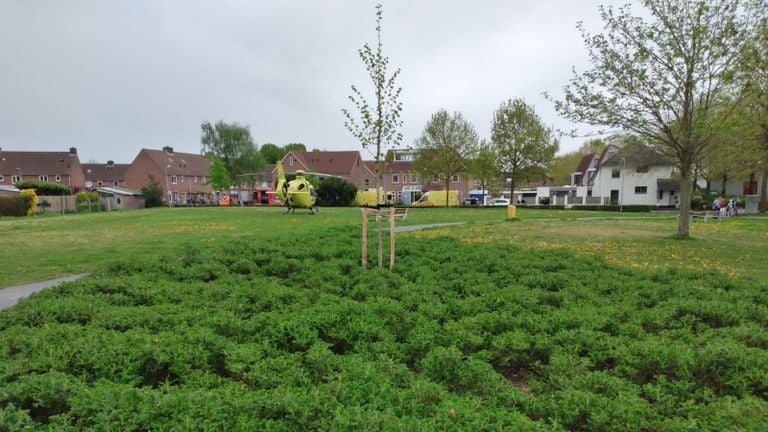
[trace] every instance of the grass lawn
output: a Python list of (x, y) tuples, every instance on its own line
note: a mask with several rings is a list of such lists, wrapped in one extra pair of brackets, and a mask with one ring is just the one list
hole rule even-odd
[[(300, 211), (295, 214), (283, 214), (283, 208), (253, 207), (249, 208), (172, 208), (75, 215), (0, 219), (0, 263), (0, 287), (48, 279), (68, 274), (92, 271), (114, 260), (135, 256), (158, 256), (198, 244), (225, 244), (235, 238), (258, 240), (307, 235), (303, 229), (314, 230), (339, 226), (360, 229), (360, 213), (356, 208), (322, 209), (316, 217)], [(675, 220), (665, 213), (642, 214), (607, 212), (550, 210), (518, 208), (519, 222), (506, 222), (506, 208), (424, 209), (412, 208), (406, 221), (398, 220), (397, 225), (466, 222), (464, 226), (400, 235), (431, 236), (450, 231), (467, 242), (511, 242), (535, 249), (565, 248), (581, 254), (601, 255), (611, 262), (640, 268), (679, 267), (693, 269), (712, 269), (730, 274), (751, 275), (768, 279), (768, 266), (764, 265), (768, 256), (768, 219), (728, 219), (722, 222), (695, 222), (690, 230), (695, 240), (675, 241), (667, 238), (675, 232)]]
[(360, 212), (356, 209), (321, 209), (320, 214), (283, 214), (280, 208), (161, 209), (141, 211), (0, 220), (0, 286), (91, 270), (91, 276), (36, 293), (0, 313), (0, 430), (236, 430), (403, 430), (604, 431), (768, 431), (768, 275), (765, 269), (768, 219), (738, 218), (692, 225), (693, 240), (671, 240), (676, 221), (658, 214), (639, 220), (636, 214), (585, 213), (589, 220), (572, 218), (580, 213), (520, 209), (519, 220), (505, 221), (506, 209), (413, 209), (401, 224), (467, 222), (461, 225), (397, 234), (397, 270), (360, 269)]

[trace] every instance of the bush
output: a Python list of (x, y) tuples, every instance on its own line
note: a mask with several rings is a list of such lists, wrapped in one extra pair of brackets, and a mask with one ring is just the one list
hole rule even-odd
[(20, 194), (20, 198), (22, 201), (25, 209), (26, 215), (31, 216), (36, 214), (37, 209), (38, 197), (33, 189), (23, 189)]
[(145, 207), (148, 208), (154, 207), (158, 207), (163, 205), (163, 192), (158, 181), (152, 175), (148, 175), (149, 183), (145, 186), (141, 188), (141, 192), (144, 197), (145, 201)]
[(343, 179), (334, 177), (330, 177), (323, 180), (317, 188), (318, 204), (326, 206), (350, 206), (354, 200), (357, 190), (355, 185)]
[(17, 196), (0, 196), (0, 216), (23, 216), (26, 214), (27, 208), (25, 201), (21, 197)]
[(78, 192), (76, 195), (76, 200), (77, 204), (80, 204), (86, 202), (96, 202), (99, 200), (99, 196), (97, 192)]
[(57, 183), (46, 182), (42, 181), (33, 181), (27, 180), (15, 183), (15, 186), (19, 189), (34, 189), (37, 195), (71, 195), (71, 190), (67, 187)]

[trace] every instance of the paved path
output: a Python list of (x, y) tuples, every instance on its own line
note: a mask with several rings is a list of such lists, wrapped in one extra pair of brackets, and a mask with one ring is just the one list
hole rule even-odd
[(29, 284), (16, 286), (0, 289), (0, 310), (8, 308), (14, 305), (22, 298), (32, 293), (37, 292), (49, 287), (54, 286), (62, 282), (76, 280), (86, 275), (85, 273), (83, 274), (75, 274), (55, 279)]
[(463, 224), (466, 222), (454, 222), (450, 223), (428, 224), (407, 225), (395, 227), (395, 232), (402, 232), (413, 231), (431, 228), (438, 227), (457, 225)]

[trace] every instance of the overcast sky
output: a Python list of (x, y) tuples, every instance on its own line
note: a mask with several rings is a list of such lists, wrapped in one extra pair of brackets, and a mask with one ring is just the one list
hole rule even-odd
[[(363, 150), (345, 127), (341, 108), (349, 107), (350, 84), (369, 90), (369, 80), (356, 51), (366, 42), (376, 42), (374, 2), (358, 0), (131, 0), (1, 0), (0, 5), (0, 145), (3, 150), (63, 151), (77, 146), (81, 161), (130, 163), (141, 148), (174, 147), (177, 151), (200, 153), (200, 122), (220, 120), (246, 124), (257, 144), (300, 142), (313, 150)], [(385, 0), (382, 43), (392, 66), (401, 68), (404, 146), (412, 145), (435, 110), (461, 111), (482, 137), (489, 138), (492, 115), (504, 99), (522, 98), (533, 105), (546, 124), (563, 130), (578, 127), (558, 117), (541, 92), (559, 95), (574, 67), (582, 72), (588, 65), (586, 51), (575, 24), (581, 20), (592, 33), (601, 31), (597, 5), (626, 3), (612, 0)], [(575, 150), (585, 139), (563, 138), (561, 152)]]

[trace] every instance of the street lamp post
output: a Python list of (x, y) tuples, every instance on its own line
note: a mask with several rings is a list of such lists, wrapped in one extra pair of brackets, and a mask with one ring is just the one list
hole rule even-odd
[(170, 189), (169, 182), (168, 168), (170, 168), (170, 165), (166, 165), (164, 171), (165, 169), (165, 175), (166, 185), (168, 200), (168, 206), (171, 207), (171, 193)]
[(624, 186), (624, 181), (626, 166), (626, 161), (625, 157), (622, 157), (623, 165), (623, 167), (621, 172), (621, 176), (620, 197), (620, 212), (623, 212), (623, 208)]

